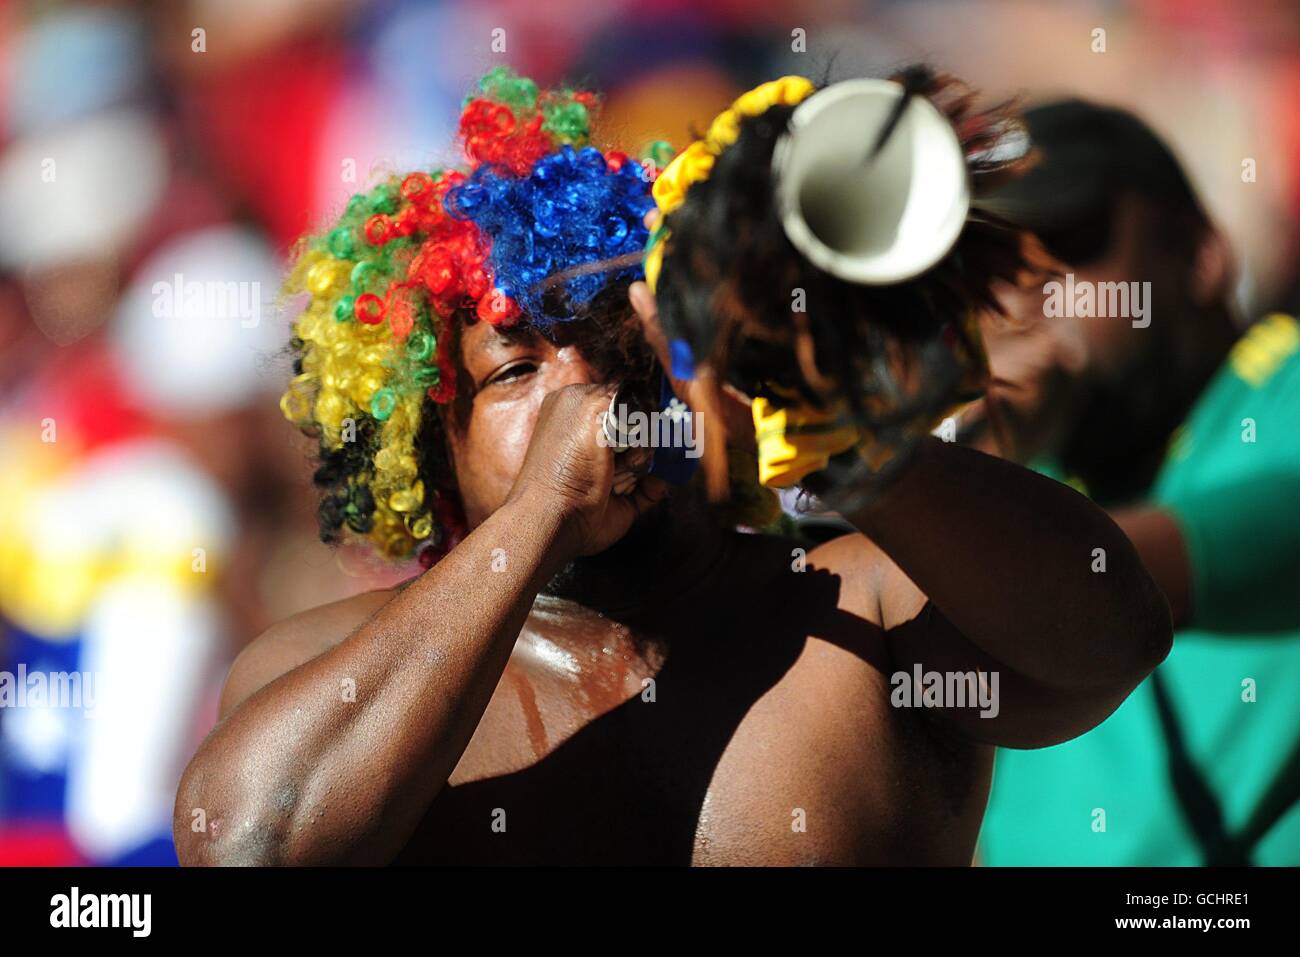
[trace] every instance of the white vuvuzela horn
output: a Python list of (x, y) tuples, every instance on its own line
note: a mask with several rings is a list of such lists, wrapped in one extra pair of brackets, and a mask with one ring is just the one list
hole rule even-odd
[(869, 155), (904, 92), (897, 82), (875, 79), (855, 79), (834, 84), (810, 96), (793, 112), (788, 133), (778, 142), (772, 161), (777, 180), (777, 203), (785, 231), (794, 246), (816, 266), (848, 282), (883, 286), (913, 278), (933, 266), (951, 250), (963, 228), (971, 200), (965, 157), (954, 130), (945, 116), (924, 96), (911, 96), (895, 129), (876, 156)]

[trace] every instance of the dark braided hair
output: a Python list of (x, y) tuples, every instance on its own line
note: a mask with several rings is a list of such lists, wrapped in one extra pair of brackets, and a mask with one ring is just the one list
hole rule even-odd
[(657, 292), (660, 317), (668, 336), (686, 339), (697, 357), (705, 358), (746, 394), (785, 403), (793, 393), (816, 407), (842, 397), (860, 426), (880, 435), (952, 404), (955, 398), (973, 398), (982, 383), (968, 382), (970, 368), (983, 369), (982, 349), (971, 317), (982, 308), (1001, 311), (992, 289), (997, 279), (1019, 282), (1044, 264), (1030, 235), (979, 208), (978, 197), (1021, 170), (1025, 158), (995, 149), (1022, 128), (1009, 103), (976, 113), (973, 93), (954, 79), (911, 67), (895, 77), (916, 95), (928, 96), (953, 124), (965, 153), (976, 199), (957, 244), (938, 264), (916, 279), (887, 286), (860, 285), (840, 280), (806, 261), (787, 239), (776, 205), (772, 155), (797, 106), (776, 105), (757, 116), (741, 118), (738, 139), (719, 154), (707, 179), (692, 183), (681, 206), (667, 216), (668, 237)]

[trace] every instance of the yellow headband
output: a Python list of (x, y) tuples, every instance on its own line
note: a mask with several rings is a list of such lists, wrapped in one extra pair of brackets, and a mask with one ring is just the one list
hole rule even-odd
[(796, 105), (816, 90), (811, 80), (798, 76), (786, 76), (765, 83), (743, 94), (713, 120), (704, 139), (695, 141), (673, 159), (655, 180), (652, 192), (661, 217), (649, 239), (644, 265), (647, 284), (654, 292), (662, 263), (664, 244), (668, 234), (663, 218), (680, 207), (690, 186), (709, 177), (716, 157), (737, 140), (741, 118), (759, 116), (774, 105)]
[(857, 445), (860, 437), (859, 429), (843, 413), (842, 408), (824, 411), (805, 405), (778, 407), (764, 397), (755, 397), (752, 402), (751, 409), (755, 433), (760, 484), (770, 488), (786, 488), (797, 484), (809, 474), (827, 467), (830, 457)]
[[(880, 472), (905, 446), (884, 441), (853, 422), (845, 400), (839, 400), (823, 411), (805, 403), (779, 406), (762, 397), (755, 397), (751, 406), (755, 432), (760, 483), (765, 487), (781, 489), (799, 484), (808, 475), (826, 468), (833, 456), (852, 449), (873, 473)], [(966, 404), (962, 401), (934, 416), (919, 415), (908, 424), (906, 433), (913, 437), (929, 433), (944, 420)]]

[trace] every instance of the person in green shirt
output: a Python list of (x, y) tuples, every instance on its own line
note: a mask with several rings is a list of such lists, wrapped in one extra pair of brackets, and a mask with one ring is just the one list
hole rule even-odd
[[(989, 319), (985, 329), (994, 380), (979, 423), (962, 425), (984, 447), (1069, 481), (1111, 512), (1166, 593), (1177, 630), (1171, 656), (1101, 726), (1069, 742), (1037, 751), (999, 750), (978, 859), (986, 865), (1300, 865), (1300, 325), (1290, 315), (1270, 314), (1243, 331), (1232, 309), (1233, 257), (1167, 146), (1139, 119), (1119, 110), (1070, 99), (1033, 109), (1025, 117), (1041, 162), (997, 196), (996, 211), (1034, 230), (1065, 269), (1052, 285), (1006, 294), (1012, 320)], [(1104, 573), (1104, 555), (1094, 554), (1094, 572)]]

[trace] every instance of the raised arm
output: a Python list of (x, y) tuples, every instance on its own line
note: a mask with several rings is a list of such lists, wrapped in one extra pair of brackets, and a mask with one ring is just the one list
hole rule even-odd
[(896, 663), (905, 671), (917, 662), (930, 671), (997, 670), (1001, 710), (996, 718), (986, 720), (970, 709), (939, 709), (936, 713), (966, 735), (991, 743), (1022, 747), (1044, 746), (1076, 736), (1104, 719), (1168, 653), (1173, 635), (1167, 603), (1127, 537), (1107, 514), (1072, 489), (1011, 463), (953, 444), (927, 439), (909, 468), (874, 502), (851, 520), (894, 561), (900, 573), (885, 576), (880, 595), (882, 619), (891, 634)]
[[(394, 859), (457, 764), (485, 710), (539, 588), (574, 555), (598, 551), (624, 533), (653, 490), (639, 489), (635, 497), (612, 496), (612, 453), (595, 442), (594, 424), (609, 395), (599, 387), (575, 386), (551, 394), (543, 404), (525, 464), (510, 499), (448, 555), (333, 647), (275, 678), (240, 703), (207, 738), (185, 772), (176, 798), (174, 833), (183, 864), (265, 864), (384, 863)], [(503, 549), (508, 561), (493, 563), (496, 549)]]

